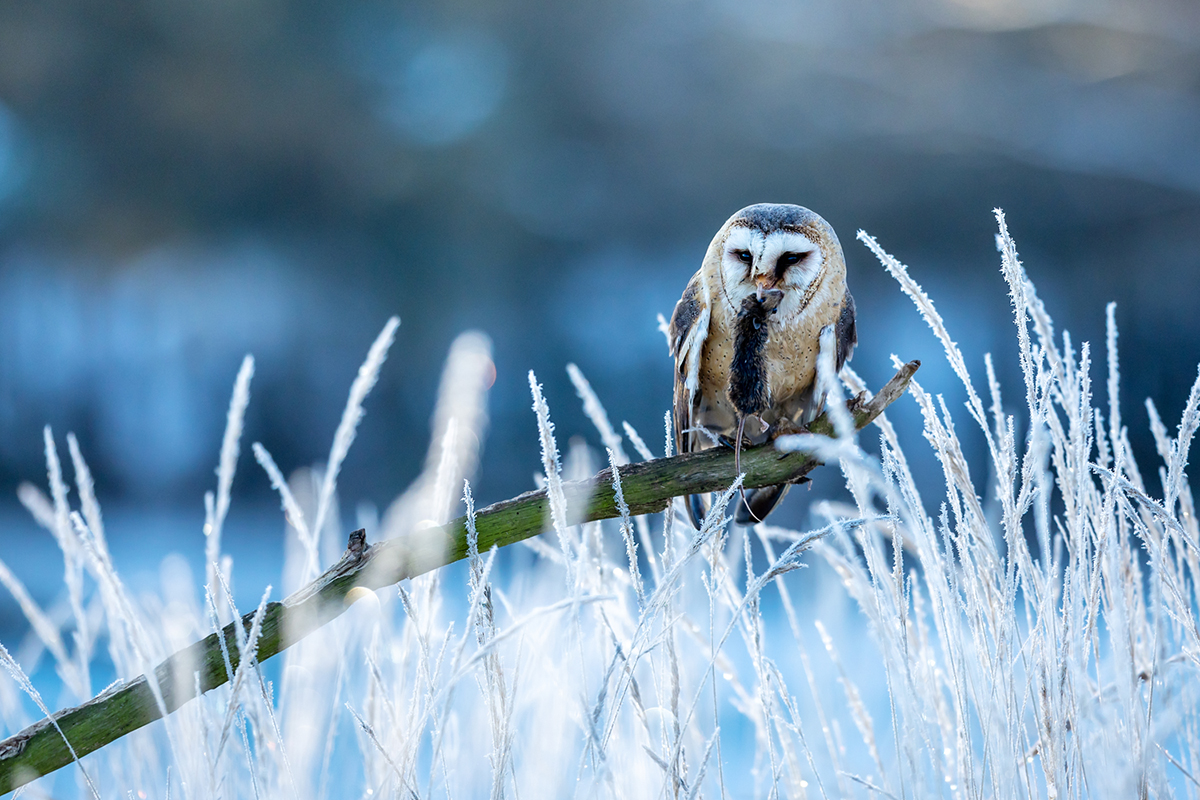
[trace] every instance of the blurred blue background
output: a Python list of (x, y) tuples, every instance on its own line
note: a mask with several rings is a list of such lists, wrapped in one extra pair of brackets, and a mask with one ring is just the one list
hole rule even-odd
[[(393, 312), (403, 323), (340, 481), (344, 510), (366, 500), (382, 508), (420, 472), (441, 364), (456, 333), (476, 327), (493, 337), (497, 374), (476, 497), (484, 504), (530, 489), (540, 464), (526, 373), (536, 369), (563, 439), (578, 433), (595, 442), (563, 367), (577, 362), (617, 420), (629, 420), (658, 451), (672, 373), (655, 315), (668, 315), (716, 229), (737, 208), (758, 201), (803, 203), (826, 217), (840, 233), (858, 306), (861, 344), (852, 365), (876, 387), (891, 374), (889, 353), (926, 362), (919, 379), (960, 410), (962, 395), (922, 320), (853, 234), (866, 228), (932, 293), (983, 388), (982, 353), (995, 353), (1010, 403), (1022, 402), (1010, 311), (994, 245), (993, 207), (1003, 207), (1028, 269), (1057, 323), (1102, 352), (1105, 302), (1119, 301), (1126, 418), (1144, 469), (1154, 458), (1141, 399), (1152, 396), (1173, 427), (1200, 357), (1200, 6), (1189, 0), (611, 0), (605, 3), (220, 0), (8, 0), (0, 5), (0, 499), (0, 549), (43, 603), (61, 593), (61, 561), (14, 500), (20, 480), (45, 481), (41, 426), (76, 433), (96, 475), (118, 569), (135, 573), (177, 549), (200, 565), (204, 491), (211, 488), (229, 396), (243, 354), (257, 357), (245, 442), (262, 441), (285, 471), (324, 460), (350, 384), (371, 341)], [(283, 520), (265, 477), (244, 448), (225, 538), (248, 603), (278, 578)], [(833, 470), (780, 509), (779, 522), (803, 525), (809, 500), (837, 493), (841, 478)], [(925, 450), (914, 408), (898, 409), (912, 452)], [(0, 634), (25, 628), (8, 597), (0, 600)], [(939, 501), (937, 467), (919, 463)]]

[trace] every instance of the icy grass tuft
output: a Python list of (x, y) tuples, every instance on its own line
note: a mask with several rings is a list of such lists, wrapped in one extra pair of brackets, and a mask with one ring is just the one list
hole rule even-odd
[(229, 510), (232, 484), (235, 476), (245, 415), (250, 399), (250, 384), (254, 371), (254, 359), (248, 354), (244, 359), (237, 375), (231, 399), (217, 468), (218, 486), (216, 497), (205, 528), (206, 542), (205, 558), (209, 584), (215, 584), (219, 568), (221, 535), (225, 519)]
[[(873, 238), (860, 234), (933, 330), (967, 396), (967, 423), (980, 427), (987, 444), (986, 463), (968, 464), (953, 409), (926, 386), (911, 385), (925, 430), (898, 430), (883, 416), (878, 422), (879, 456), (865, 452), (851, 433), (826, 350), (821, 366), (839, 436), (826, 455), (838, 458), (852, 503), (816, 503), (818, 522), (810, 531), (730, 528), (724, 516), (738, 486), (718, 494), (703, 529), (695, 532), (676, 513), (581, 524), (568, 488), (543, 387), (529, 376), (557, 547), (533, 539), (531, 547), (481, 553), (469, 484), (486, 422), (486, 392), (494, 374), (486, 338), (464, 334), (448, 359), (424, 473), (384, 516), (385, 535), (416, 537), (465, 502), (469, 531), (467, 563), (376, 592), (358, 591), (354, 608), (263, 667), (252, 660), (259, 624), (237, 639), (241, 663), (227, 685), (32, 788), (57, 795), (213, 798), (471, 797), (688, 798), (967, 798), (1200, 797), (1200, 629), (1196, 595), (1200, 534), (1186, 468), (1200, 419), (1200, 378), (1174, 431), (1146, 404), (1160, 458), (1158, 497), (1134, 462), (1119, 402), (1118, 339), (1113, 306), (1107, 310), (1106, 359), (1055, 331), (998, 212), (1001, 273), (1012, 301), (1023, 402), (1006, 406), (991, 356), (985, 357), (986, 396), (977, 392), (963, 356), (929, 296)], [(20, 499), (59, 542), (64, 558), (64, 600), (43, 611), (1, 563), (0, 580), (18, 599), (33, 628), (15, 659), (0, 649), (0, 659), (37, 706), (27, 709), (0, 685), (0, 713), (10, 732), (47, 710), (26, 676), (48, 655), (61, 677), (67, 702), (85, 699), (96, 643), (104, 639), (121, 678), (133, 678), (161, 656), (235, 616), (226, 567), (209, 573), (204, 607), (126, 591), (110, 561), (90, 474), (75, 438), (68, 436), (79, 507), (74, 511), (50, 430), (45, 433), (50, 496), (25, 483)], [(298, 559), (309, 576), (328, 563), (327, 528), (344, 537), (335, 502), (336, 480), (396, 326), (392, 320), (376, 342), (356, 379), (325, 470), (297, 473), (290, 484), (262, 444), (253, 447), (299, 537)], [(211, 511), (210, 563), (227, 506), (251, 373), (245, 365), (235, 388)], [(581, 371), (568, 372), (607, 454), (620, 504), (629, 485), (622, 438)], [(936, 497), (921, 496), (903, 447), (932, 447), (945, 480)], [(1092, 404), (1092, 360), (1106, 373), (1106, 408)], [(627, 422), (625, 439), (643, 460), (652, 453)], [(572, 444), (566, 474), (590, 457)], [(852, 394), (864, 384), (847, 368), (840, 377)]]
[[(364, 414), (363, 403), (377, 381), (379, 373), (400, 323), (399, 317), (391, 317), (374, 342), (352, 385), (342, 417), (335, 434), (329, 457), (324, 468), (316, 515), (311, 530), (319, 534), (333, 503), (337, 477), (356, 435), (358, 426)], [(306, 568), (306, 577), (316, 577), (317, 565), (310, 560)]]

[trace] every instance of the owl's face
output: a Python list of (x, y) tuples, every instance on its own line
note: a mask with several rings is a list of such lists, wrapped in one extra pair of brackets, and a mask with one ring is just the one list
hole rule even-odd
[(841, 250), (831, 227), (819, 216), (799, 206), (763, 204), (745, 208), (733, 216), (723, 228), (724, 238), (718, 236), (720, 269), (727, 301), (737, 310), (750, 295), (776, 307), (781, 317), (786, 319), (803, 312), (813, 299), (832, 261), (841, 264)]

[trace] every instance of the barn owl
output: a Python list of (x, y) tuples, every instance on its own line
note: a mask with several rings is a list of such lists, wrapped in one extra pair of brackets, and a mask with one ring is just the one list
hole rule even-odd
[[(825, 397), (818, 389), (816, 368), (822, 330), (833, 325), (836, 369), (840, 370), (857, 343), (854, 300), (847, 288), (844, 256), (834, 230), (823, 218), (806, 208), (789, 204), (756, 204), (736, 212), (716, 233), (701, 264), (675, 307), (668, 330), (669, 349), (675, 361), (673, 420), (676, 451), (684, 453), (706, 449), (720, 443), (732, 445), (739, 454), (743, 443), (759, 444), (783, 433), (799, 432), (821, 412)], [(734, 519), (741, 525), (761, 521), (785, 495), (788, 483), (746, 491)], [(690, 496), (685, 505), (692, 522), (698, 529), (708, 509), (700, 496)]]

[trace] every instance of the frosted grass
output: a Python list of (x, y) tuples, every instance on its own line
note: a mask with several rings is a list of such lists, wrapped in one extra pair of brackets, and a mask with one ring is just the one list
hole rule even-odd
[[(352, 385), (342, 417), (334, 436), (329, 457), (324, 468), (317, 509), (311, 531), (319, 535), (332, 504), (337, 478), (342, 464), (356, 436), (358, 425), (364, 415), (363, 403), (378, 379), (378, 375), (400, 323), (399, 317), (391, 317), (374, 342)], [(312, 579), (319, 571), (317, 565), (312, 559), (310, 550), (310, 559), (305, 568), (305, 579)]]
[[(240, 449), (245, 413), (250, 401), (250, 384), (254, 371), (254, 360), (248, 354), (244, 359), (237, 375), (231, 399), (217, 468), (218, 486), (215, 502), (206, 497), (206, 508), (208, 512), (205, 529), (206, 544), (205, 559), (209, 585), (214, 584), (220, 567), (221, 535), (231, 500), (230, 496)], [(96, 530), (90, 518), (89, 526)], [(85, 503), (84, 507), (85, 513), (89, 505)], [(77, 448), (72, 447), (73, 456)]]
[[(486, 393), (494, 374), (486, 338), (468, 333), (450, 349), (422, 476), (383, 514), (382, 535), (415, 537), (465, 504), (469, 533), (467, 562), (378, 592), (358, 591), (353, 609), (265, 666), (243, 657), (229, 684), (31, 787), (33, 795), (217, 798), (469, 797), (686, 798), (1200, 798), (1200, 608), (1200, 533), (1186, 467), (1200, 422), (1200, 377), (1173, 431), (1150, 401), (1145, 406), (1161, 463), (1142, 472), (1133, 459), (1120, 403), (1119, 343), (1114, 306), (1106, 308), (1105, 356), (1055, 330), (998, 212), (1000, 271), (1013, 305), (1015, 351), (984, 357), (979, 388), (933, 300), (876, 240), (860, 234), (932, 330), (967, 395), (966, 416), (942, 400), (943, 387), (911, 386), (924, 430), (899, 430), (884, 416), (867, 432), (850, 431), (826, 346), (821, 365), (839, 435), (826, 454), (839, 462), (852, 502), (817, 502), (813, 529), (736, 528), (724, 518), (738, 484), (719, 494), (702, 530), (692, 530), (678, 513), (583, 524), (563, 481), (606, 458), (621, 501), (628, 445), (645, 460), (651, 449), (627, 422), (623, 440), (582, 371), (567, 370), (601, 447), (560, 453), (546, 394), (532, 372), (529, 379), (557, 548), (538, 538), (527, 547), (480, 553), (470, 484), (486, 424)], [(45, 435), (49, 495), (25, 483), (19, 497), (64, 551), (63, 601), (43, 610), (1, 564), (0, 581), (19, 599), (32, 628), (16, 659), (0, 651), (20, 690), (32, 689), (26, 674), (49, 660), (61, 677), (66, 703), (85, 699), (98, 643), (104, 642), (122, 679), (238, 614), (228, 590), (231, 562), (209, 572), (202, 587), (174, 579), (172, 599), (124, 588), (108, 554), (90, 473), (75, 438), (67, 437), (75, 476), (75, 509), (49, 429)], [(396, 327), (393, 320), (376, 341), (358, 375), (326, 468), (285, 474), (261, 443), (253, 446), (293, 529), (284, 588), (328, 564), (348, 531), (338, 512), (336, 481)], [(209, 522), (223, 521), (236, 465), (250, 374), (244, 365), (231, 404)], [(921, 495), (904, 448), (931, 447), (945, 478), (935, 497)], [(959, 432), (965, 418), (987, 441), (986, 463), (968, 463)], [(1006, 401), (996, 370), (1002, 360), (1020, 367), (1019, 406)], [(14, 732), (39, 711), (4, 700), (4, 723)], [(240, 655), (252, 654), (258, 624), (237, 640)], [(839, 376), (852, 396), (865, 386), (848, 367)], [(1093, 399), (1092, 371), (1104, 371), (1102, 404)], [(664, 452), (672, 452), (668, 416)]]

